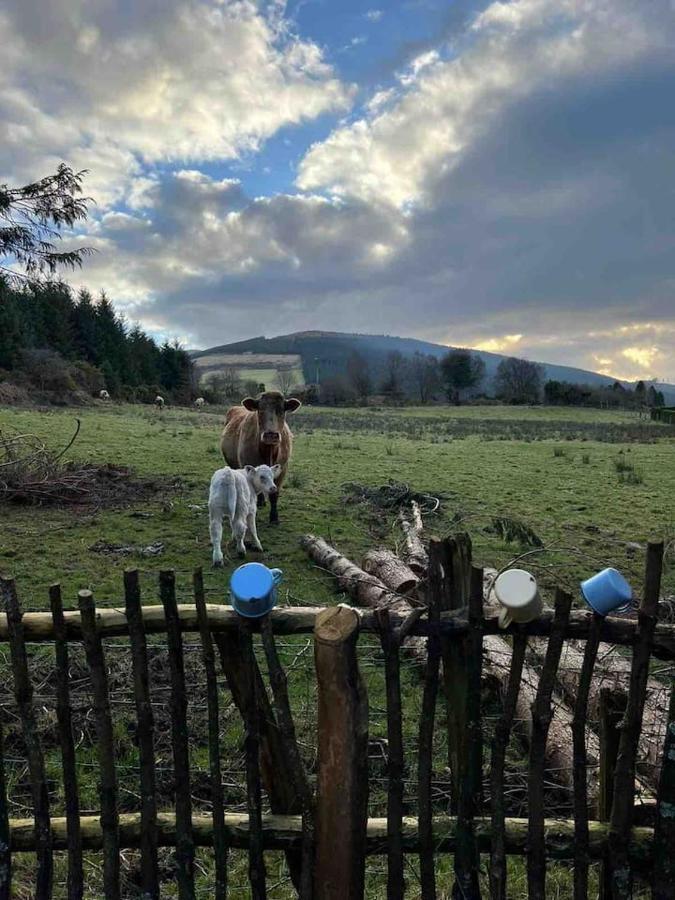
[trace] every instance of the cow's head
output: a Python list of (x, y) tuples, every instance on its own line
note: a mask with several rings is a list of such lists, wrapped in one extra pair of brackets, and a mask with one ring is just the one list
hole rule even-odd
[(301, 403), (298, 399), (294, 398), (285, 399), (282, 393), (277, 391), (268, 391), (261, 394), (256, 398), (245, 398), (241, 403), (248, 411), (257, 412), (260, 437), (262, 444), (275, 445), (279, 443), (285, 423), (285, 414), (296, 410), (300, 407)]
[(278, 477), (281, 472), (281, 466), (277, 464), (272, 466), (262, 465), (255, 467), (249, 465), (245, 466), (245, 473), (256, 494), (262, 494), (268, 497), (277, 493), (277, 488), (274, 479)]

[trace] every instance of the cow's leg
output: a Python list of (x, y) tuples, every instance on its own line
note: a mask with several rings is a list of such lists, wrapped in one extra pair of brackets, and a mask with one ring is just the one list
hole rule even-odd
[(246, 550), (244, 542), (247, 527), (246, 520), (242, 517), (235, 519), (233, 526), (233, 535), (236, 545), (238, 553), (242, 557), (246, 555)]
[(261, 493), (257, 495), (257, 507), (259, 508), (264, 507), (266, 502), (264, 493)]
[(269, 495), (270, 503), (270, 516), (269, 520), (270, 524), (277, 525), (279, 524), (279, 519), (277, 510), (278, 496), (278, 490), (277, 493), (271, 494)]
[(257, 534), (256, 523), (256, 516), (255, 510), (248, 514), (247, 523), (248, 530), (253, 541), (253, 543), (257, 550), (264, 551)]
[(210, 529), (210, 533), (213, 550), (213, 554), (212, 558), (214, 567), (223, 567), (223, 556), (221, 547), (223, 526), (222, 525), (223, 511), (218, 505), (209, 505)]

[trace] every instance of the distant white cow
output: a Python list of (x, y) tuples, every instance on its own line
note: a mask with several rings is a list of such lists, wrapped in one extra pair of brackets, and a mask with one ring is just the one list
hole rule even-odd
[(164, 398), (159, 395), (157, 395), (154, 401), (154, 403), (158, 409), (162, 410), (165, 404)]
[(256, 549), (262, 551), (256, 528), (257, 495), (262, 494), (266, 497), (276, 494), (277, 489), (274, 480), (280, 473), (281, 469), (279, 465), (268, 466), (263, 464), (256, 467), (248, 465), (243, 468), (235, 470), (227, 467), (217, 470), (211, 479), (209, 498), (209, 511), (210, 533), (213, 550), (213, 566), (218, 567), (223, 566), (222, 542), (223, 520), (226, 515), (230, 525), (232, 536), (240, 556), (245, 556), (246, 551), (244, 539), (248, 530)]
[(205, 399), (202, 397), (198, 397), (194, 402), (195, 407), (199, 409), (203, 407), (205, 404)]
[(103, 401), (107, 401), (110, 400), (110, 396), (108, 391), (104, 389), (102, 389), (99, 393), (99, 399)]

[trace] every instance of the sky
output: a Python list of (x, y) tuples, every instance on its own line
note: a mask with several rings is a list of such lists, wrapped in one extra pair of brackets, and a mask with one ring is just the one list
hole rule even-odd
[(69, 283), (106, 292), (129, 321), (195, 348), (310, 329), (401, 335), (588, 368), (622, 378), (675, 381), (675, 0), (410, 0), (365, 4), (348, 0), (269, 0), (3, 0), (0, 10), (0, 183), (20, 185), (53, 171), (60, 161), (87, 172), (84, 192), (95, 200), (87, 223), (65, 242), (97, 249)]

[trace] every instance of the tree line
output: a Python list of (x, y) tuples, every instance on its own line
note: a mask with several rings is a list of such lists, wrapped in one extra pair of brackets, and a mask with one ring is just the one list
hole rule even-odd
[(165, 342), (159, 347), (137, 324), (131, 325), (117, 313), (110, 299), (103, 293), (96, 299), (85, 288), (76, 294), (65, 283), (50, 281), (11, 284), (8, 278), (0, 277), (0, 378), (27, 387), (64, 395), (77, 389), (94, 395), (104, 388), (114, 397), (131, 401), (151, 402), (158, 392), (178, 402), (189, 402), (193, 392), (193, 367), (189, 355), (177, 343)]

